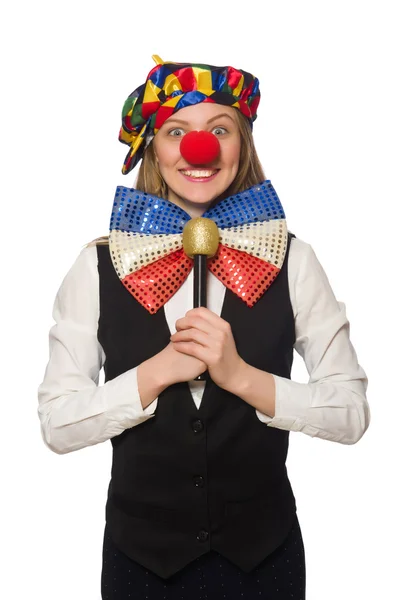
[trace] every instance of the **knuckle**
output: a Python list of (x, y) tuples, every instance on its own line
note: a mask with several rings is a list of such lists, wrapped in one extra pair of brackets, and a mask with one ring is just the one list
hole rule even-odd
[(228, 335), (227, 332), (223, 331), (220, 334), (220, 343), (224, 344), (227, 340), (228, 339)]

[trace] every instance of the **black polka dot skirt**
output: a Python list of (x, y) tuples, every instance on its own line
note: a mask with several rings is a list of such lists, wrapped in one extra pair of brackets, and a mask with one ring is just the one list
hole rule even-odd
[(225, 558), (213, 551), (201, 556), (168, 579), (163, 579), (132, 560), (115, 547), (105, 525), (101, 584), (102, 600), (260, 600), (305, 600), (306, 577), (304, 545), (297, 516), (294, 524), (287, 537), (282, 544), (250, 573), (245, 573)]

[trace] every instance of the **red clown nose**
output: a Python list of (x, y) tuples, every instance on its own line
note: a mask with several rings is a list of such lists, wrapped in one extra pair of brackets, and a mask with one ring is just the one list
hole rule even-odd
[(180, 145), (180, 151), (183, 157), (189, 164), (196, 165), (206, 164), (212, 162), (218, 157), (220, 150), (220, 145), (218, 139), (213, 133), (206, 131), (191, 131), (183, 136)]

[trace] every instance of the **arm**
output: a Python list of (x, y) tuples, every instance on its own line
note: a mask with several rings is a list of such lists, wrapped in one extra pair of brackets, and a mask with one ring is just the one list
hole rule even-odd
[(39, 415), (43, 440), (50, 449), (59, 454), (63, 454), (105, 441), (152, 417), (157, 405), (157, 390), (151, 381), (141, 388), (147, 401), (142, 405), (138, 389), (137, 368), (132, 369), (98, 387), (99, 373), (105, 361), (105, 355), (96, 335), (99, 311), (99, 283), (96, 246), (83, 249), (64, 279), (54, 302), (53, 317), (56, 323), (51, 329), (49, 335), (50, 358), (45, 371), (44, 379), (38, 389)]
[[(364, 371), (357, 361), (357, 356), (349, 338), (350, 326), (346, 314), (345, 304), (336, 300), (326, 275), (311, 246), (296, 238), (291, 241), (290, 259), (288, 264), (292, 305), (294, 310), (296, 335), (295, 348), (304, 360), (310, 377), (307, 384), (298, 383), (273, 374), (275, 389), (275, 414), (272, 410), (273, 390), (268, 373), (253, 373), (250, 366), (242, 383), (243, 387), (256, 384), (257, 393), (249, 393), (249, 398), (256, 398), (257, 417), (272, 427), (304, 433), (311, 436), (346, 444), (354, 444), (362, 437), (370, 423), (370, 411), (366, 397), (368, 381)], [(264, 392), (261, 400), (260, 395), (261, 385)]]

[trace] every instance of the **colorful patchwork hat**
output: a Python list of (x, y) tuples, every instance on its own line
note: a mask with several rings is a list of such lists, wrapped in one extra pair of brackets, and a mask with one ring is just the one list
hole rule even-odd
[(200, 64), (163, 62), (157, 55), (153, 55), (156, 65), (150, 72), (145, 83), (132, 92), (125, 102), (122, 111), (122, 124), (118, 140), (130, 146), (130, 150), (126, 156), (122, 170), (123, 175), (129, 173), (141, 159), (145, 149), (166, 120), (174, 113), (182, 108), (203, 102), (210, 102), (235, 107), (243, 113), (252, 125), (257, 116), (257, 109), (260, 99), (259, 80), (248, 72), (228, 66), (220, 67)]

